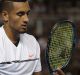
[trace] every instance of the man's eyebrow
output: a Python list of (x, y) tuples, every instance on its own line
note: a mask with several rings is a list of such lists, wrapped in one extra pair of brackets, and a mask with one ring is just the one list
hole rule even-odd
[(24, 11), (17, 11), (17, 13), (21, 13), (25, 12), (29, 13), (31, 10), (26, 11), (22, 10)]

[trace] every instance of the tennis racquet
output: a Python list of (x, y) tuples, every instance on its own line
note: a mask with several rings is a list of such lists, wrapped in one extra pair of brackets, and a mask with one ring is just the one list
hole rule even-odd
[(52, 28), (50, 33), (48, 45), (48, 49), (46, 51), (46, 59), (48, 64), (49, 72), (50, 70), (50, 75), (54, 75), (54, 74), (57, 69), (57, 68), (61, 68), (61, 69), (67, 66), (69, 64), (72, 54), (74, 48), (75, 50), (75, 45), (76, 39), (75, 41), (76, 33), (75, 26), (72, 22), (68, 21), (61, 21), (57, 23), (52, 27)]

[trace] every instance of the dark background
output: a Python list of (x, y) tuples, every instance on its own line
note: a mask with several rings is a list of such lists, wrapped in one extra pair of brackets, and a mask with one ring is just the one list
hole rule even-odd
[(66, 75), (80, 75), (80, 71), (79, 73), (80, 69), (80, 28), (79, 30), (80, 26), (80, 1), (78, 0), (32, 0), (30, 4), (31, 6), (32, 11), (30, 12), (32, 12), (30, 18), (30, 22), (28, 30), (29, 33), (35, 36), (39, 43), (41, 48), (41, 53), (42, 69), (43, 75), (50, 75), (49, 72), (48, 68), (47, 67), (45, 55), (45, 52), (47, 48), (47, 44), (49, 33), (53, 25), (59, 20), (67, 19), (75, 23), (76, 27), (77, 34), (75, 35), (77, 35), (77, 39), (76, 46), (72, 59), (71, 63), (67, 69), (64, 71), (66, 71)]

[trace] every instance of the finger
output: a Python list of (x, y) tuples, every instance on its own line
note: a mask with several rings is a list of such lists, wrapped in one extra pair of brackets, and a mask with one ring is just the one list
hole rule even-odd
[(65, 75), (65, 74), (62, 70), (58, 68), (57, 71), (58, 74), (61, 75)]
[(59, 75), (57, 71), (52, 75)]

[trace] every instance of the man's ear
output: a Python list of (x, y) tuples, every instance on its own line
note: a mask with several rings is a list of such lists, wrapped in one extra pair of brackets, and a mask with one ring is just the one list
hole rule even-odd
[(6, 11), (2, 11), (2, 15), (3, 21), (8, 22), (8, 12)]

